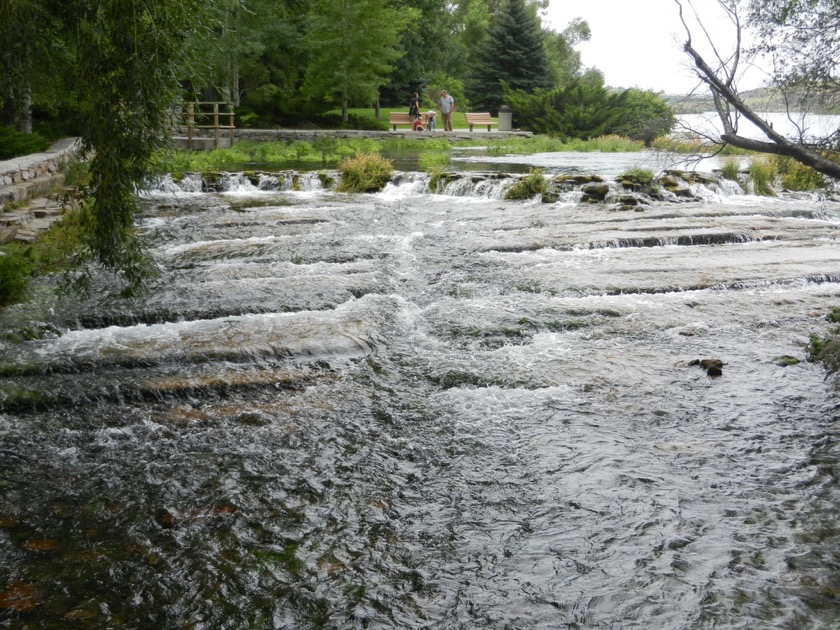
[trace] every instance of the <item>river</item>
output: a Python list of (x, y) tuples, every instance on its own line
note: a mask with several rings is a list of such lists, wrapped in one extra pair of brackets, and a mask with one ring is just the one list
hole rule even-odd
[[(90, 297), (53, 302), (44, 288), (31, 303), (4, 310), (3, 374), (0, 389), (0, 628), (504, 628), (543, 629), (836, 628), (840, 610), (838, 383), (805, 353), (809, 335), (827, 332), (826, 314), (840, 303), (840, 201), (812, 195), (750, 196), (729, 184), (691, 184), (692, 198), (672, 196), (631, 209), (608, 203), (583, 203), (579, 188), (569, 187), (553, 202), (503, 200), (513, 177), (517, 162), (540, 165), (547, 173), (601, 171), (609, 181), (633, 157), (582, 154), (495, 158), (462, 152), (456, 160), (464, 176), (431, 195), (427, 174), (402, 171), (382, 193), (350, 196), (326, 190), (312, 173), (226, 178), (215, 192), (202, 192), (198, 179), (165, 180), (142, 196), (139, 222), (161, 272), (150, 295), (130, 301), (116, 299), (104, 278)], [(698, 366), (704, 358), (723, 362), (720, 376)]]

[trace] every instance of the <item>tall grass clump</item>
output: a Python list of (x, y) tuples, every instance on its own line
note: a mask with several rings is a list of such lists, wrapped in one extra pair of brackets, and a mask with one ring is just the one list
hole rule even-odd
[(340, 183), (335, 189), (340, 192), (357, 193), (368, 193), (381, 191), (389, 181), (393, 173), (393, 163), (376, 153), (358, 153), (354, 156), (342, 159), (337, 166), (340, 173)]
[(781, 179), (781, 183), (784, 189), (790, 191), (813, 191), (827, 187), (827, 182), (824, 176), (811, 168), (796, 161), (788, 157), (775, 155), (771, 160), (779, 174)]
[(763, 159), (753, 159), (748, 170), (752, 181), (753, 189), (754, 194), (762, 196), (776, 196), (774, 186), (777, 175), (777, 170), (773, 163), (769, 160)]
[(448, 165), (450, 161), (450, 154), (437, 151), (425, 151), (420, 154), (418, 162), (420, 169), (426, 172), (431, 172), (437, 170), (441, 170)]
[(734, 157), (728, 157), (725, 161), (721, 169), (721, 176), (725, 179), (737, 182), (739, 182), (740, 166), (740, 160)]

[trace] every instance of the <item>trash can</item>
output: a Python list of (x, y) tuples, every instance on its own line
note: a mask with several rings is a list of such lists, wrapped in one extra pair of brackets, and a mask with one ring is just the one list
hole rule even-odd
[(498, 131), (512, 131), (512, 113), (509, 107), (502, 105), (499, 110), (498, 117)]

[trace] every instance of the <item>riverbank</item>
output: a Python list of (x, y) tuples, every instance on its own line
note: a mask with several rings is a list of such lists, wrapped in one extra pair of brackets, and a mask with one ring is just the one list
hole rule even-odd
[[(63, 215), (62, 200), (64, 178), (63, 171), (67, 164), (78, 152), (81, 142), (79, 138), (67, 138), (56, 142), (45, 152), (18, 157), (0, 162), (0, 244), (12, 241), (32, 242), (38, 233), (44, 232)], [(530, 131), (473, 131), (458, 129), (452, 132), (414, 132), (408, 129), (393, 131), (335, 130), (237, 129), (234, 133), (234, 141), (245, 140), (256, 142), (310, 142), (327, 137), (338, 139), (366, 138), (380, 140), (399, 138), (424, 141), (444, 138), (453, 143), (480, 138), (491, 139), (534, 136)], [(214, 149), (214, 138), (192, 138), (192, 147), (196, 150)], [(188, 142), (186, 137), (173, 137), (174, 147), (187, 149)]]
[[(472, 140), (479, 138), (492, 139), (519, 137), (525, 138), (534, 136), (532, 132), (516, 130), (511, 131), (455, 129), (451, 133), (440, 130), (432, 131), (415, 132), (408, 128), (396, 130), (382, 131), (338, 129), (334, 130), (249, 129), (242, 128), (233, 130), (234, 141), (245, 140), (256, 142), (275, 142), (279, 141), (294, 142), (310, 142), (323, 138), (348, 139), (365, 138), (379, 140), (391, 140), (398, 138), (423, 141), (445, 139), (451, 143)], [(186, 136), (173, 136), (173, 143), (176, 148), (185, 149), (206, 150), (215, 148), (216, 139), (208, 134), (208, 137), (193, 137), (190, 142)], [(229, 138), (219, 137), (219, 147), (229, 147)]]

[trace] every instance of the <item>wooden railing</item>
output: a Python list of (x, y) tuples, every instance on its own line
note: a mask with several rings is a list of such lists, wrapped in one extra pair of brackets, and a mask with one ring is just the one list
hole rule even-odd
[(222, 102), (187, 102), (184, 107), (182, 125), (185, 129), (188, 150), (193, 150), (195, 140), (207, 137), (202, 130), (212, 130), (212, 136), (214, 140), (214, 148), (220, 148), (223, 134), (228, 134), (230, 147), (234, 144), (235, 118), (234, 108), (231, 104)]

